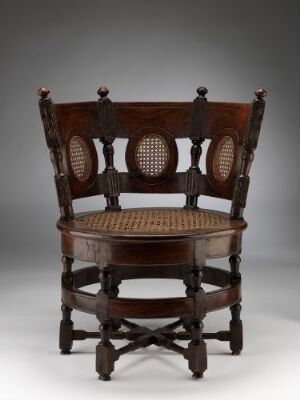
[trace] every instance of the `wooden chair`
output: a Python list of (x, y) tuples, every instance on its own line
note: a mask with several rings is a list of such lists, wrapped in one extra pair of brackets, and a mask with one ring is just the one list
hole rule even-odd
[[(229, 342), (231, 353), (237, 355), (242, 351), (241, 290), (241, 276), (239, 271), (242, 234), (247, 225), (243, 217), (249, 183), (249, 172), (257, 144), (265, 106), (266, 90), (258, 89), (253, 103), (208, 102), (206, 97), (207, 89), (199, 86), (197, 98), (192, 102), (113, 102), (107, 97), (109, 92), (104, 86), (98, 90), (99, 101), (56, 104), (48, 97), (49, 90), (42, 88), (38, 90), (40, 111), (55, 173), (55, 180), (61, 217), (57, 224), (61, 237), (63, 271), (62, 276), (62, 320), (60, 326), (60, 348), (62, 354), (69, 354), (74, 340), (101, 338), (96, 350), (96, 369), (101, 380), (109, 380), (116, 360), (125, 353), (154, 344), (177, 352), (185, 358), (194, 378), (201, 378), (207, 367), (206, 338)], [(168, 297), (148, 299), (119, 297), (118, 287), (123, 279), (160, 278), (181, 279), (186, 287), (186, 297)], [(186, 205), (181, 208), (161, 208), (121, 209), (119, 202), (119, 193), (186, 193)], [(211, 333), (203, 333), (203, 323), (206, 313), (221, 309), (229, 306), (232, 318), (228, 330)], [(103, 194), (108, 202), (105, 210), (73, 214), (73, 200)], [(99, 331), (95, 332), (74, 329), (71, 314), (73, 309), (96, 315), (100, 323)], [(204, 195), (231, 200), (231, 211), (227, 213), (198, 208), (198, 195)], [(186, 172), (176, 172), (178, 156), (176, 140), (188, 137), (191, 141), (191, 164)], [(126, 151), (127, 172), (118, 172), (114, 166), (114, 150), (113, 143), (116, 138), (129, 138)], [(153, 330), (129, 321), (141, 318), (175, 318), (174, 322)], [(206, 259), (229, 257), (230, 271), (206, 265)], [(206, 175), (199, 170), (202, 142), (210, 139), (206, 160)], [(102, 173), (98, 173), (98, 158), (94, 141), (99, 139), (102, 144), (104, 160), (100, 159)], [(83, 290), (83, 286), (101, 282), (101, 288), (96, 295)], [(94, 263), (90, 267), (72, 270), (74, 259)], [(117, 349), (111, 342), (115, 339), (126, 339), (129, 343)], [(203, 291), (201, 283), (215, 285), (219, 289), (208, 292)], [(179, 346), (174, 340), (188, 341), (187, 347)]]

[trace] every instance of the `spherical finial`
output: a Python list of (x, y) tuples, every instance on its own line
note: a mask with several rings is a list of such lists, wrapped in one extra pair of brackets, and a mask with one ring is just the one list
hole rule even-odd
[(102, 86), (98, 89), (97, 93), (100, 97), (101, 99), (106, 98), (109, 93), (109, 91), (106, 87)]
[(205, 87), (200, 86), (199, 88), (198, 86), (197, 92), (200, 98), (205, 98), (205, 97), (208, 92), (207, 88)]
[(256, 90), (255, 93), (255, 94), (259, 100), (263, 100), (262, 99), (267, 96), (267, 91), (265, 89), (261, 88), (260, 88)]
[(46, 98), (50, 92), (51, 91), (46, 88), (42, 87), (41, 89), (40, 87), (37, 91), (37, 95), (40, 96), (42, 100)]

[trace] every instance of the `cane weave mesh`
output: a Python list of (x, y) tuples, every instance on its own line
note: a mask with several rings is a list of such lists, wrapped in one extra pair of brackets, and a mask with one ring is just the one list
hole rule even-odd
[(69, 152), (70, 150), (70, 161), (72, 170), (75, 177), (80, 181), (86, 181), (90, 177), (92, 169), (92, 160), (89, 148), (87, 144), (84, 139), (79, 136), (73, 136), (70, 141)]
[(177, 209), (141, 209), (139, 210), (124, 210), (116, 212), (105, 211), (87, 215), (80, 218), (84, 227), (100, 232), (109, 233), (154, 233), (158, 234), (171, 233), (183, 233), (194, 232), (198, 230), (207, 229), (226, 226), (230, 220), (219, 214), (204, 211)]
[(136, 148), (135, 157), (136, 164), (141, 174), (148, 176), (153, 177), (161, 175), (164, 171), (168, 165), (169, 161), (169, 150), (168, 145), (166, 141), (161, 135), (155, 134), (149, 134), (142, 137), (138, 143)]
[(215, 179), (222, 182), (226, 180), (229, 176), (233, 165), (234, 157), (234, 144), (233, 139), (229, 136), (224, 136), (219, 142), (214, 153), (213, 158), (213, 174)]

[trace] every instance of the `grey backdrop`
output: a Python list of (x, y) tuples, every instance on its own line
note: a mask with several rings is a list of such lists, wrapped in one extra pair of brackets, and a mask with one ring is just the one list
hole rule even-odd
[[(298, 28), (299, 8), (297, 1), (253, 0), (199, 1), (82, 1), (75, 0), (29, 1), (2, 0), (0, 16), (1, 61), (0, 66), (1, 88), (0, 126), (1, 138), (0, 156), (1, 196), (1, 281), (8, 289), (12, 283), (29, 284), (31, 294), (35, 286), (42, 285), (46, 276), (52, 276), (48, 280), (58, 285), (59, 257), (59, 236), (55, 228), (58, 210), (50, 163), (38, 110), (36, 89), (41, 86), (49, 87), (53, 99), (58, 102), (97, 99), (96, 91), (100, 84), (109, 87), (111, 100), (193, 100), (197, 86), (204, 85), (209, 89), (208, 97), (213, 100), (252, 101), (256, 87), (265, 87), (268, 91), (266, 111), (259, 144), (251, 173), (251, 183), (246, 218), (250, 223), (244, 239), (244, 261), (258, 259), (257, 274), (260, 278), (260, 267), (267, 265), (271, 277), (273, 259), (278, 263), (278, 288), (283, 275), (283, 268), (290, 266), (295, 271), (299, 258), (299, 77), (299, 32)], [(148, 204), (183, 204), (183, 196), (156, 196), (153, 200), (146, 196), (135, 197), (122, 195), (122, 202), (125, 206)], [(181, 141), (180, 169), (185, 169), (189, 161), (189, 144)], [(95, 198), (81, 202), (79, 208), (104, 206), (103, 199)], [(221, 203), (203, 197), (199, 203), (204, 206), (216, 206)], [(117, 155), (121, 153), (123, 144), (117, 144)], [(125, 165), (119, 158), (119, 170)], [(290, 293), (289, 303), (296, 299)]]

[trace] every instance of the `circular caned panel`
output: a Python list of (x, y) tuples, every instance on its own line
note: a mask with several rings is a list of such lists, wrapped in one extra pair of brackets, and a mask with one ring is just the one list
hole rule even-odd
[(156, 127), (152, 128), (149, 127), (141, 129), (132, 135), (129, 140), (126, 151), (126, 161), (129, 172), (133, 173), (146, 183), (158, 183), (163, 179), (167, 178), (176, 172), (178, 157), (178, 153), (175, 139), (163, 129)]
[(206, 160), (207, 173), (210, 183), (216, 187), (232, 186), (233, 182), (231, 178), (237, 173), (238, 163), (238, 156), (239, 152), (238, 147), (238, 136), (235, 130), (230, 128), (224, 128), (213, 137), (208, 149)]
[(155, 234), (190, 233), (205, 230), (209, 230), (218, 228), (222, 229), (228, 227), (230, 220), (219, 214), (210, 212), (179, 209), (145, 209), (133, 210), (123, 210), (119, 212), (111, 212), (107, 211), (90, 214), (79, 218), (83, 228), (87, 228), (102, 233), (130, 233), (135, 234), (144, 233)]
[(74, 175), (76, 179), (80, 182), (84, 182), (88, 181), (90, 177), (96, 173), (98, 168), (97, 161), (96, 150), (94, 144), (90, 139), (86, 140), (80, 136), (75, 135), (70, 138), (68, 145), (68, 156), (69, 164)]
[(140, 139), (136, 147), (135, 156), (135, 161), (140, 173), (144, 175), (149, 177), (154, 176), (154, 177), (159, 176), (164, 172), (169, 162), (170, 155), (169, 154), (169, 149), (168, 145), (166, 141), (161, 135), (157, 134), (147, 134)]
[(233, 166), (234, 158), (234, 142), (231, 136), (224, 136), (218, 143), (214, 152), (213, 159), (213, 174), (215, 179), (222, 182), (226, 181), (230, 174)]
[(83, 182), (89, 179), (92, 172), (92, 159), (91, 155), (90, 150), (86, 142), (82, 137), (78, 136), (73, 136), (70, 141), (69, 146), (69, 157), (72, 170), (74, 175), (79, 181)]

